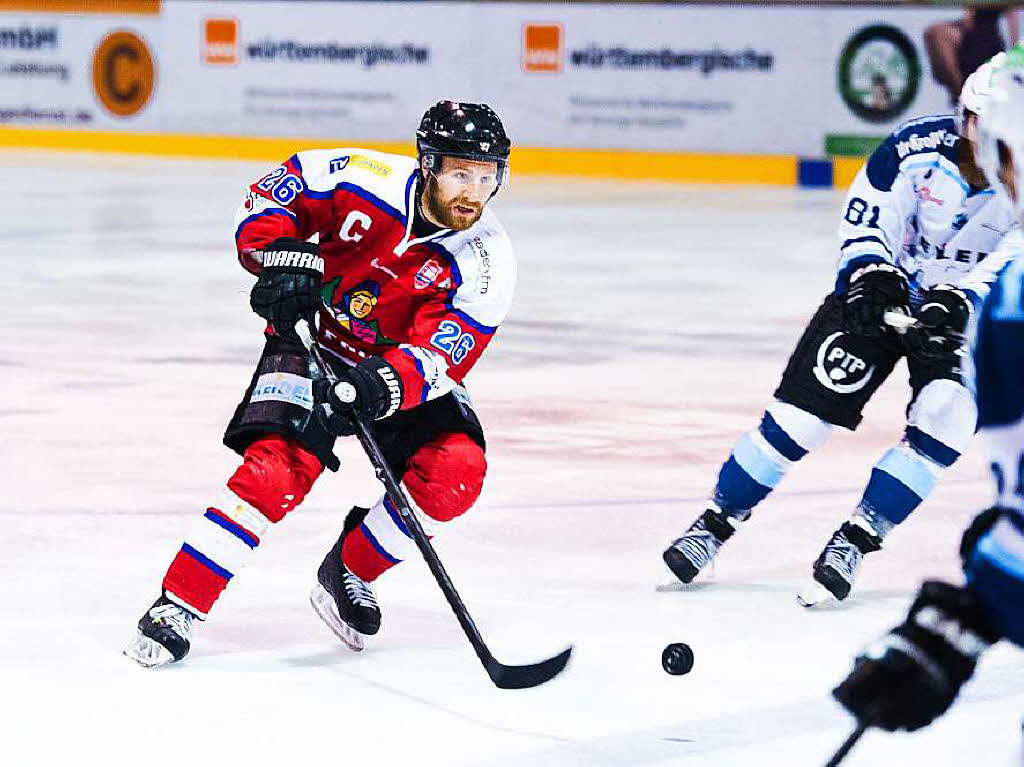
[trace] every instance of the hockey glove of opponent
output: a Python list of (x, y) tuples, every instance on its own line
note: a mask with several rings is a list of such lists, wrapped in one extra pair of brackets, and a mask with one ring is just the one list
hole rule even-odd
[(371, 357), (339, 374), (337, 382), (333, 385), (322, 379), (314, 383), (314, 394), (328, 430), (338, 436), (347, 436), (355, 433), (351, 420), (351, 413), (371, 421), (386, 418), (397, 412), (401, 404), (403, 395), (401, 380), (394, 368), (382, 358)]
[(949, 285), (940, 285), (923, 292), (921, 306), (912, 313), (919, 323), (907, 329), (903, 338), (907, 351), (922, 358), (939, 357), (953, 353), (963, 344), (965, 331), (970, 315), (970, 304), (965, 294), (959, 290)]
[(924, 727), (948, 709), (964, 683), (973, 673), (979, 655), (1000, 637), (989, 627), (970, 589), (957, 587), (938, 581), (926, 581), (922, 586), (906, 620), (861, 653), (849, 675), (833, 692), (834, 697), (859, 720), (889, 731), (902, 729), (911, 731)]
[(872, 263), (855, 271), (851, 277), (843, 308), (844, 323), (849, 333), (873, 337), (878, 337), (884, 334), (884, 313), (888, 308), (905, 306), (909, 301), (909, 288), (907, 280), (902, 271), (893, 265), (882, 263)]
[(306, 319), (314, 329), (316, 313), (323, 302), (321, 285), (324, 268), (323, 258), (318, 255), (318, 245), (289, 238), (278, 238), (269, 244), (261, 251), (262, 267), (257, 281), (250, 293), (250, 305), (254, 312), (268, 321), (278, 335), (290, 333), (299, 319)]

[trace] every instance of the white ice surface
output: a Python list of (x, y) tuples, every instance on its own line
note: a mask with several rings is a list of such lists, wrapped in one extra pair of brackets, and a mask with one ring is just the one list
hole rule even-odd
[[(861, 646), (898, 620), (923, 576), (957, 577), (955, 547), (965, 522), (991, 498), (975, 446), (930, 499), (867, 563), (855, 594), (840, 609), (804, 612), (794, 599), (824, 541), (855, 504), (873, 461), (900, 435), (907, 387), (902, 365), (873, 402), (858, 433), (837, 433), (823, 450), (802, 462), (721, 555), (713, 581), (689, 591), (659, 591), (661, 549), (693, 520), (735, 438), (756, 423), (800, 330), (831, 282), (839, 193), (763, 188), (517, 181), (495, 203), (518, 249), (520, 282), (512, 315), (468, 381), (489, 438), (489, 476), (481, 503), (435, 542), (492, 650), (504, 662), (529, 662), (576, 644), (567, 673), (533, 691), (493, 689), (421, 561), (408, 561), (378, 582), (385, 619), (380, 637), (361, 655), (350, 654), (318, 621), (307, 602), (308, 587), (350, 504), (374, 498), (377, 485), (355, 444), (340, 445), (343, 470), (321, 480), (304, 505), (277, 526), (198, 631), (187, 663), (152, 672), (134, 666), (119, 654), (193, 518), (213, 499), (238, 461), (219, 441), (261, 349), (261, 323), (247, 308), (249, 277), (234, 262), (230, 221), (241, 190), (263, 165), (6, 152), (0, 158), (7, 181), (0, 255), (0, 483), (0, 665), (5, 714), (0, 715), (0, 763), (7, 765), (487, 765), (819, 765), (843, 739), (852, 725), (827, 694)], [(1012, 647), (991, 651), (952, 712), (918, 735), (868, 734), (852, 754), (848, 765), (1019, 765), (1023, 659)], [(660, 649), (677, 640), (692, 645), (697, 665), (687, 677), (670, 677), (660, 669)]]

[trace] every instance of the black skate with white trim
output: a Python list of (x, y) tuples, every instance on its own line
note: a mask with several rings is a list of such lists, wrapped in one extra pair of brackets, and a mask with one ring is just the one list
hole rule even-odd
[(687, 584), (713, 559), (725, 541), (732, 537), (742, 520), (730, 516), (716, 507), (707, 509), (688, 529), (682, 536), (674, 541), (663, 553), (663, 560), (670, 570), (682, 583)]
[(371, 585), (348, 570), (341, 561), (341, 551), (346, 536), (364, 519), (369, 510), (354, 506), (348, 516), (342, 533), (319, 567), (317, 574), (317, 582), (310, 594), (311, 605), (320, 617), (345, 645), (354, 651), (361, 651), (365, 647), (364, 637), (376, 634), (380, 629), (381, 613)]
[(844, 523), (832, 536), (813, 565), (813, 585), (798, 596), (798, 600), (805, 608), (833, 600), (842, 601), (849, 595), (865, 555), (881, 549), (882, 540), (865, 520), (858, 517)]
[(142, 617), (138, 624), (138, 632), (122, 653), (144, 667), (154, 667), (182, 660), (189, 652), (192, 633), (192, 623), (196, 616), (188, 610), (173, 602), (162, 595)]

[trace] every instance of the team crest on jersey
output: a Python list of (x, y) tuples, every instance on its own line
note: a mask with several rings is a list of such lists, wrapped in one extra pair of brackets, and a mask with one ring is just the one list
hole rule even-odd
[(395, 341), (385, 336), (380, 330), (377, 320), (370, 318), (378, 303), (381, 289), (377, 281), (365, 280), (347, 291), (341, 290), (341, 276), (325, 284), (323, 290), (323, 300), (340, 326), (350, 333), (368, 344), (385, 345), (398, 345)]
[(850, 394), (863, 389), (871, 379), (875, 370), (875, 365), (868, 366), (864, 360), (843, 348), (840, 339), (844, 334), (838, 331), (828, 336), (818, 349), (816, 363), (813, 369), (814, 375), (823, 386), (839, 394)]
[(414, 285), (415, 289), (420, 290), (424, 289), (433, 283), (442, 272), (442, 268), (438, 262), (433, 259), (428, 259), (421, 267), (414, 277)]

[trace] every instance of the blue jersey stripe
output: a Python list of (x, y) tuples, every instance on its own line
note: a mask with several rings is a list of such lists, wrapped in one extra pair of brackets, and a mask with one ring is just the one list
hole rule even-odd
[(303, 194), (312, 199), (330, 199), (336, 191), (348, 191), (373, 205), (383, 212), (405, 225), (407, 221), (406, 215), (386, 202), (360, 186), (347, 182), (340, 182), (332, 190), (321, 192), (307, 189)]
[(879, 244), (892, 258), (892, 252), (882, 239), (874, 235), (863, 236), (846, 240), (841, 246), (840, 251), (854, 244), (868, 242), (873, 242)]
[(235, 236), (236, 241), (240, 235), (241, 231), (245, 225), (258, 218), (267, 215), (276, 215), (283, 214), (289, 216), (294, 222), (298, 223), (298, 218), (296, 214), (284, 208), (269, 208), (249, 216), (241, 222), (236, 229)]

